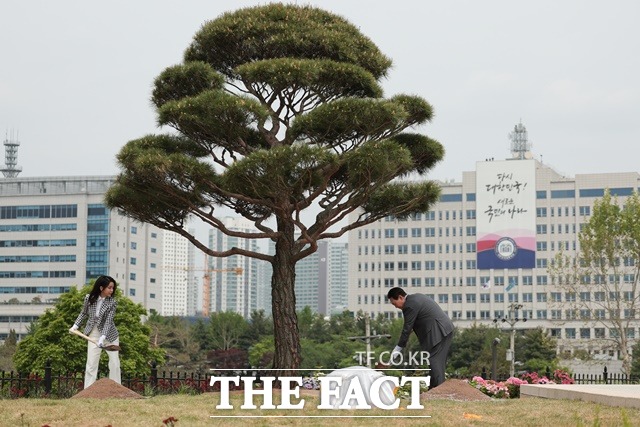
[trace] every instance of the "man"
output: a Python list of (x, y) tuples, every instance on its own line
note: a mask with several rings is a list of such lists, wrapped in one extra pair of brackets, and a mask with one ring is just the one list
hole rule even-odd
[(397, 345), (392, 352), (392, 360), (399, 354), (406, 345), (411, 331), (415, 332), (423, 351), (429, 352), (430, 378), (430, 389), (439, 385), (445, 380), (445, 373), (446, 363), (453, 336), (454, 326), (452, 322), (435, 301), (423, 294), (414, 294), (408, 295), (402, 288), (396, 287), (389, 290), (387, 297), (393, 306), (402, 310), (404, 321), (403, 329)]

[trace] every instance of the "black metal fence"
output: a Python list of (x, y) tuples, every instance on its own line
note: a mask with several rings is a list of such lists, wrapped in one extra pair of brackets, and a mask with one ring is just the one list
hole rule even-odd
[[(54, 374), (48, 362), (44, 369), (44, 375), (34, 374), (28, 374), (0, 371), (0, 398), (26, 398), (30, 397), (47, 398), (68, 398), (73, 396), (83, 389), (83, 373), (74, 373), (70, 372)], [(149, 396), (164, 394), (198, 394), (208, 391), (214, 391), (209, 386), (211, 374), (165, 371), (159, 372), (157, 368), (153, 363), (150, 374), (147, 378), (136, 378), (128, 376), (122, 379), (122, 385), (142, 395)], [(616, 373), (609, 373), (605, 366), (601, 375), (571, 375), (575, 384), (640, 384), (640, 378)], [(553, 380), (553, 373), (548, 366), (545, 372), (539, 374)], [(492, 377), (484, 367), (480, 375), (484, 380)], [(498, 376), (497, 381), (505, 381), (506, 377)]]
[[(54, 373), (48, 361), (44, 369), (44, 374), (26, 374), (13, 372), (0, 371), (0, 398), (44, 397), (49, 398), (69, 398), (84, 389), (83, 373), (72, 372)], [(152, 364), (150, 375), (146, 378), (141, 378), (129, 376), (122, 377), (122, 385), (140, 394), (147, 396), (162, 394), (198, 394), (209, 390), (210, 374), (165, 371), (159, 372), (155, 364)], [(99, 378), (105, 376), (99, 373)]]

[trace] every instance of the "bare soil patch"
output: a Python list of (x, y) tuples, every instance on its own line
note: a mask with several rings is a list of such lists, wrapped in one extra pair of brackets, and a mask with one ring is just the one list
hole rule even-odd
[(90, 386), (70, 398), (87, 398), (104, 399), (108, 398), (129, 399), (143, 399), (144, 397), (137, 393), (108, 378), (103, 378), (98, 380)]

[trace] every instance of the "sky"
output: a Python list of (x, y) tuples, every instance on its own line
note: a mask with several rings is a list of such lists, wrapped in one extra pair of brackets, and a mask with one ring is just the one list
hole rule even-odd
[[(490, 157), (500, 160), (511, 156), (509, 134), (520, 121), (527, 127), (533, 155), (566, 176), (603, 172), (639, 172), (640, 116), (640, 3), (636, 1), (548, 0), (527, 1), (501, 0), (411, 0), (377, 1), (326, 0), (296, 3), (317, 6), (349, 19), (393, 61), (393, 68), (382, 83), (387, 97), (400, 93), (419, 95), (429, 101), (436, 111), (432, 122), (417, 129), (442, 143), (446, 151), (445, 158), (427, 176), (432, 179), (461, 181), (463, 171), (475, 170), (475, 163)], [(0, 138), (19, 136), (18, 164), (24, 169), (20, 177), (100, 175), (116, 175), (119, 171), (114, 157), (128, 140), (163, 131), (157, 127), (155, 112), (149, 100), (154, 78), (167, 67), (182, 61), (182, 55), (201, 25), (225, 12), (266, 3), (254, 1), (141, 0), (100, 2), (31, 0), (0, 2)]]

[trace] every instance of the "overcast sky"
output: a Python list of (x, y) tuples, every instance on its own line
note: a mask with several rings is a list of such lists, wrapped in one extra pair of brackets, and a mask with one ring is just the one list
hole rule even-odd
[[(429, 178), (462, 180), (462, 171), (474, 170), (475, 162), (490, 157), (502, 159), (510, 156), (508, 135), (520, 120), (527, 128), (534, 155), (569, 177), (581, 173), (639, 171), (640, 132), (640, 1), (545, 0), (527, 1), (337, 0), (307, 2), (348, 18), (395, 63), (384, 83), (385, 97), (398, 93), (419, 94), (432, 104), (436, 114), (431, 124), (418, 129), (443, 143), (447, 154)], [(181, 62), (183, 52), (201, 25), (227, 11), (266, 2), (214, 0), (206, 1), (41, 1), (3, 1), (0, 5), (0, 132), (3, 141), (6, 133), (19, 132), (19, 165), (23, 167), (22, 177), (47, 176), (109, 175), (118, 173), (114, 157), (126, 141), (158, 131), (149, 98), (154, 78), (166, 67)]]

